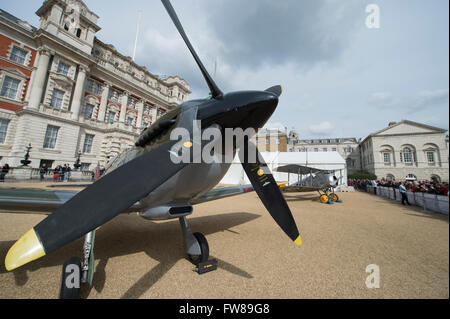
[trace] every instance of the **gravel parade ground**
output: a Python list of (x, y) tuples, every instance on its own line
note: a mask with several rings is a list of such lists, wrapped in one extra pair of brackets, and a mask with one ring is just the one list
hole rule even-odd
[[(284, 298), (288, 299), (315, 298), (449, 298), (449, 216), (422, 212), (420, 208), (405, 207), (395, 202), (364, 193), (351, 193), (337, 193), (344, 202), (331, 205), (320, 204), (317, 193), (289, 193), (285, 195), (303, 239), (303, 245), (297, 248), (274, 222), (255, 193), (248, 194), (197, 205), (188, 220), (193, 231), (203, 233), (209, 241), (211, 258), (218, 259), (218, 270), (200, 276), (193, 270), (194, 266), (185, 258), (179, 220), (157, 222), (147, 221), (135, 215), (120, 215), (105, 225), (97, 232), (95, 246), (95, 274), (92, 288), (84, 287), (81, 294), (85, 298), (255, 298)], [(58, 298), (62, 264), (71, 256), (81, 256), (83, 238), (49, 255), (12, 272), (7, 272), (4, 266), (4, 259), (10, 247), (26, 232), (46, 216), (18, 214), (0, 211), (0, 298)], [(380, 288), (370, 289), (366, 287), (366, 266), (376, 264), (380, 271)], [(41, 187), (46, 185), (35, 183), (26, 186)], [(19, 187), (25, 184), (13, 184)]]

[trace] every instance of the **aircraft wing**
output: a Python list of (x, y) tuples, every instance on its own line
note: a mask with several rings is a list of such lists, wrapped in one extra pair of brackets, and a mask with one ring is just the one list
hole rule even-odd
[(312, 174), (320, 172), (329, 172), (328, 170), (324, 170), (296, 164), (288, 164), (290, 165), (280, 166), (274, 169), (274, 171), (285, 173), (288, 173), (306, 175), (312, 173)]
[(197, 198), (192, 200), (191, 203), (193, 205), (211, 201), (228, 197), (230, 197), (254, 191), (254, 187), (250, 184), (248, 185), (243, 185), (224, 187), (217, 187), (211, 190), (205, 194)]
[(284, 192), (309, 192), (323, 190), (323, 186), (322, 188), (318, 187), (306, 186), (300, 186), (293, 185), (289, 186), (285, 186), (280, 189)]
[[(50, 190), (27, 188), (8, 188), (0, 187), (0, 213), (12, 213), (35, 214), (49, 215), (54, 211), (76, 195), (80, 191), (62, 190)], [(224, 187), (218, 187), (211, 190), (205, 194), (191, 201), (192, 205), (247, 193), (254, 191), (252, 184), (248, 185)], [(142, 207), (137, 203), (123, 213), (137, 212), (142, 210)]]
[[(76, 195), (80, 191), (60, 190), (49, 190), (28, 188), (0, 187), (0, 213), (16, 213), (49, 215), (50, 214), (69, 200)], [(139, 211), (140, 206), (136, 204), (126, 211), (126, 213), (135, 211)]]

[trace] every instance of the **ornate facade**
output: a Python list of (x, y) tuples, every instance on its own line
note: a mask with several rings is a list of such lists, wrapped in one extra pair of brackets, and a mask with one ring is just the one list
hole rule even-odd
[(4, 11), (0, 11), (0, 164), (8, 163), (12, 167), (19, 166), (25, 152), (25, 147), (31, 143), (31, 166), (37, 169), (43, 162), (53, 166), (66, 163), (74, 164), (80, 151), (83, 169), (92, 169), (99, 161), (102, 166), (127, 148), (131, 147), (144, 128), (150, 125), (159, 117), (186, 100), (191, 92), (187, 82), (178, 76), (162, 78), (149, 72), (146, 67), (137, 65), (132, 59), (121, 54), (111, 44), (105, 44), (94, 36), (101, 29), (97, 24), (99, 17), (80, 0), (46, 0), (36, 13), (40, 18), (40, 26), (36, 28)]

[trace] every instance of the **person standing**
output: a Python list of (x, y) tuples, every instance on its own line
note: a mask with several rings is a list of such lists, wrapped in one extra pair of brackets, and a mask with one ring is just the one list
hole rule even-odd
[(40, 181), (43, 181), (45, 177), (46, 172), (47, 174), (48, 169), (46, 165), (46, 163), (43, 163), (40, 169)]
[(64, 172), (64, 180), (65, 182), (69, 182), (70, 175), (71, 169), (69, 165), (70, 164), (66, 164), (65, 168), (66, 168)]
[(372, 184), (374, 191), (374, 195), (377, 195), (377, 185), (378, 187), (377, 182), (378, 181), (374, 180), (373, 179)]
[(407, 194), (407, 190), (404, 182), (401, 182), (400, 186), (399, 187), (400, 192), (401, 196), (401, 199), (402, 205), (405, 205), (405, 201), (410, 207), (410, 204), (408, 200)]
[(9, 169), (10, 169), (9, 165), (6, 163), (2, 168), (0, 175), (0, 182), (4, 182), (5, 180), (5, 176), (9, 173)]

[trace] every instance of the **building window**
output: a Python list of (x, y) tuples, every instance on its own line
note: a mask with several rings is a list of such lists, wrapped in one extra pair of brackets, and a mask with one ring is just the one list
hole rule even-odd
[(67, 76), (70, 68), (70, 66), (62, 62), (59, 62), (57, 70), (57, 73), (59, 73)]
[(318, 152), (320, 150), (318, 148), (314, 148), (314, 152)]
[(89, 169), (91, 164), (89, 163), (81, 163), (81, 171), (89, 171)]
[(346, 161), (347, 167), (354, 167), (354, 163), (352, 159), (348, 158)]
[(115, 118), (116, 114), (115, 112), (108, 112), (106, 119), (106, 122), (109, 123), (114, 123)]
[(270, 143), (270, 138), (266, 138), (266, 145), (269, 145)]
[(278, 145), (282, 144), (281, 143), (280, 138), (277, 138), (276, 143)]
[(83, 153), (87, 154), (91, 153), (92, 149), (93, 142), (94, 138), (94, 135), (86, 134), (83, 149)]
[(427, 160), (429, 164), (433, 164), (435, 163), (435, 159), (434, 152), (433, 152), (430, 151), (426, 153), (427, 157)]
[(391, 153), (383, 153), (383, 155), (384, 163), (389, 164), (387, 163), (391, 163), (390, 154)]
[(416, 176), (413, 174), (409, 174), (406, 176), (406, 180), (415, 180), (413, 181), (417, 180)]
[(128, 117), (127, 120), (127, 125), (131, 126), (132, 124), (133, 126), (133, 121), (134, 119), (130, 117)]
[(86, 104), (84, 112), (84, 117), (88, 119), (91, 119), (93, 114), (94, 108), (95, 108), (94, 105), (90, 104)]
[(65, 92), (57, 89), (54, 89), (53, 92), (50, 105), (54, 108), (59, 109), (61, 109)]
[(48, 124), (47, 129), (45, 136), (44, 143), (43, 147), (47, 149), (53, 149), (55, 148), (58, 134), (59, 128), (54, 126), (49, 125)]
[(111, 89), (110, 89), (108, 93), (108, 100), (110, 100), (118, 102), (120, 93), (118, 91)]
[(327, 148), (323, 148), (323, 152), (327, 152), (328, 151)]
[(403, 153), (403, 159), (404, 163), (412, 163), (412, 152), (410, 148), (409, 147), (405, 147), (407, 148), (404, 148)]
[(102, 89), (100, 84), (92, 80), (88, 79), (86, 85), (86, 91), (90, 92), (96, 95), (99, 95)]
[(9, 124), (10, 121), (5, 119), (0, 119), (0, 144), (4, 144), (6, 140), (6, 137)]
[(20, 83), (20, 80), (15, 79), (7, 76), (5, 76), (2, 86), (0, 96), (15, 100), (17, 98), (17, 94)]
[(332, 151), (335, 152), (337, 151), (337, 148), (332, 148)]
[(10, 60), (23, 65), (24, 64), (25, 64), (26, 57), (28, 53), (26, 50), (23, 50), (15, 46), (12, 49), (10, 57)]
[(128, 104), (127, 106), (132, 109), (136, 109), (137, 100), (136, 100), (133, 98), (129, 98), (128, 100)]
[(300, 152), (306, 152), (306, 148), (302, 148), (301, 147)]

